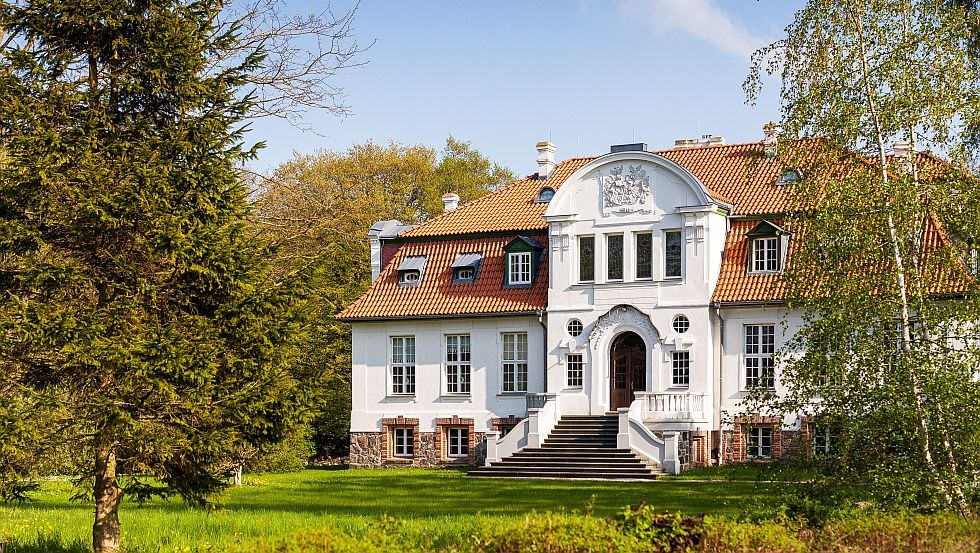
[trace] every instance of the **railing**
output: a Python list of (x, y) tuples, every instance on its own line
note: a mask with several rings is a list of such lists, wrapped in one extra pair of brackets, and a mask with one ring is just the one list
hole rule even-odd
[(707, 394), (680, 393), (635, 392), (635, 399), (640, 403), (641, 417), (644, 422), (707, 422)]
[(678, 436), (676, 432), (665, 432), (663, 439), (653, 434), (640, 418), (643, 400), (637, 399), (627, 408), (619, 408), (618, 413), (618, 424), (617, 447), (621, 449), (630, 449), (650, 463), (658, 465), (670, 474), (677, 474), (681, 468), (678, 462)]
[(486, 436), (487, 452), (485, 463), (488, 466), (526, 447), (539, 447), (553, 429), (560, 417), (560, 397), (556, 394), (527, 394), (528, 413), (526, 418), (521, 423), (505, 436), (501, 436), (499, 432), (487, 432)]
[(548, 394), (540, 393), (529, 393), (525, 395), (526, 401), (526, 407), (528, 410), (533, 409), (539, 409), (543, 407), (548, 399)]

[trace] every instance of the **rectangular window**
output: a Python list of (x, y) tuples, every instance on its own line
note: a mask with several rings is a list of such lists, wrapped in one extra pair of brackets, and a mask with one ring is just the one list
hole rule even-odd
[(464, 428), (448, 428), (447, 433), (448, 455), (452, 457), (464, 457), (468, 456), (468, 442), (469, 438), (468, 429)]
[(392, 346), (391, 385), (391, 393), (397, 395), (410, 395), (415, 393), (415, 337), (391, 337)]
[(526, 333), (506, 333), (502, 335), (503, 345), (502, 359), (503, 387), (503, 392), (527, 392), (528, 362), (528, 339)]
[(746, 436), (746, 455), (748, 458), (767, 459), (771, 457), (772, 453), (772, 445), (773, 429), (769, 427), (753, 427), (748, 429)]
[(412, 457), (414, 454), (414, 429), (410, 428), (393, 428), (393, 452), (395, 456), (402, 457)]
[(513, 285), (526, 284), (531, 284), (531, 252), (516, 252), (508, 254), (509, 266), (509, 284)]
[(778, 272), (780, 269), (779, 242), (779, 237), (767, 237), (753, 239), (753, 259), (752, 268), (753, 272)]
[(813, 451), (815, 456), (832, 454), (833, 448), (836, 436), (833, 427), (829, 426), (817, 426), (814, 428), (813, 441)]
[(579, 239), (579, 282), (592, 282), (595, 278), (595, 240), (594, 236), (581, 236)]
[(666, 231), (664, 234), (664, 278), (682, 278), (682, 246), (681, 231)]
[(774, 388), (774, 325), (744, 325), (744, 351), (746, 382), (746, 388), (758, 387)]
[(623, 280), (623, 235), (607, 235), (607, 249), (606, 253), (607, 263), (607, 280)]
[(636, 270), (635, 277), (638, 279), (648, 279), (652, 277), (652, 233), (639, 233), (635, 235), (635, 250)]
[(452, 394), (469, 394), (471, 377), (471, 343), (469, 335), (446, 335), (446, 356), (445, 360), (446, 380), (446, 392)]
[(690, 351), (672, 351), (672, 386), (689, 386), (690, 382)]
[(583, 385), (584, 363), (582, 354), (567, 354), (566, 357), (567, 387), (572, 388), (581, 388)]

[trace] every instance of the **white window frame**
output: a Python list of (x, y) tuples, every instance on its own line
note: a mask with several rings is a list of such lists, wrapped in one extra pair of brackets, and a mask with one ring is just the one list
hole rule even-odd
[(566, 374), (566, 388), (571, 389), (579, 389), (583, 388), (584, 376), (584, 355), (580, 353), (568, 353), (565, 358)]
[(812, 439), (813, 452), (815, 456), (830, 455), (833, 453), (834, 444), (837, 439), (837, 435), (832, 426), (828, 425), (814, 425), (814, 429)]
[(780, 238), (777, 236), (767, 236), (763, 237), (757, 237), (752, 239), (752, 265), (750, 273), (776, 273), (781, 272)]
[[(505, 394), (520, 394), (527, 393), (529, 345), (527, 332), (503, 332), (501, 336), (501, 391)], [(513, 348), (508, 352), (508, 338), (513, 338)], [(523, 353), (520, 347), (523, 340)]]
[(421, 272), (417, 270), (408, 270), (404, 271), (401, 271), (399, 275), (399, 284), (416, 284), (420, 282), (421, 278)]
[(456, 395), (467, 396), (471, 394), (472, 378), (472, 341), (469, 334), (451, 334), (445, 335), (444, 344), (444, 394), (449, 395)]
[[(391, 336), (389, 342), (389, 352), (390, 356), (389, 371), (389, 393), (393, 396), (414, 396), (416, 391), (416, 345), (415, 336)], [(410, 354), (408, 347), (409, 343), (411, 347)]]
[(409, 458), (414, 457), (414, 428), (408, 427), (395, 427), (391, 429), (392, 435), (392, 455), (396, 457)]
[[(751, 459), (771, 459), (772, 455), (774, 440), (775, 429), (769, 426), (753, 426), (746, 429), (745, 436), (745, 450), (746, 458)], [(768, 430), (768, 445), (765, 445), (764, 435)], [(768, 454), (765, 453), (768, 448)], [(753, 439), (755, 443), (753, 446)]]
[[(743, 325), (742, 361), (743, 375), (743, 389), (747, 390), (760, 385), (760, 381), (767, 385), (767, 389), (775, 389), (775, 353), (776, 349), (775, 330), (775, 323), (753, 323)], [(771, 329), (771, 344), (764, 343), (764, 338), (766, 334), (763, 329)], [(769, 371), (769, 379), (764, 378), (767, 367)], [(766, 346), (771, 346), (771, 352), (765, 352)], [(752, 343), (749, 338), (757, 338), (756, 342)], [(765, 380), (771, 381), (766, 384)]]
[(513, 285), (520, 285), (531, 284), (532, 278), (532, 252), (512, 252), (508, 254), (508, 284)]
[[(672, 350), (670, 355), (671, 377), (671, 387), (678, 388), (689, 388), (690, 384), (691, 366), (692, 358), (690, 350)], [(682, 357), (686, 364), (686, 373), (682, 375), (684, 382), (679, 382), (678, 366), (678, 362)]]
[(469, 456), (469, 432), (468, 428), (460, 427), (450, 427), (445, 430), (445, 435), (447, 447), (446, 451), (447, 457), (458, 458), (465, 458)]
[[(685, 247), (684, 234), (682, 229), (664, 229), (661, 235), (661, 260), (662, 276), (663, 280), (675, 281), (682, 280), (685, 272)], [(671, 233), (678, 233), (680, 241), (680, 275), (667, 275), (667, 235)]]
[(456, 269), (454, 279), (458, 281), (471, 281), (475, 279), (475, 270), (471, 267), (464, 267)]

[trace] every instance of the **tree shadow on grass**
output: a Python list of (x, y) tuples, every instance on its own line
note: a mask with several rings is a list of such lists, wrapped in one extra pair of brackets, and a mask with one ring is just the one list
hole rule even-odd
[(30, 540), (18, 540), (6, 543), (4, 548), (2, 549), (3, 553), (91, 553), (91, 547), (80, 540), (76, 540), (68, 542), (64, 541), (57, 535), (49, 536), (43, 535)]

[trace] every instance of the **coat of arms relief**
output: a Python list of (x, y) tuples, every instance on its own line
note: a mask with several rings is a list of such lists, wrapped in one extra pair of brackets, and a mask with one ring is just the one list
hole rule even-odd
[(607, 209), (612, 208), (618, 211), (634, 211), (642, 209), (650, 195), (650, 178), (645, 170), (639, 165), (628, 165), (628, 172), (624, 174), (624, 165), (609, 169), (609, 175), (602, 177), (603, 207)]

